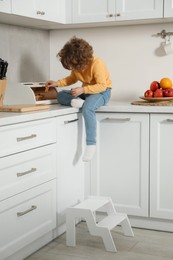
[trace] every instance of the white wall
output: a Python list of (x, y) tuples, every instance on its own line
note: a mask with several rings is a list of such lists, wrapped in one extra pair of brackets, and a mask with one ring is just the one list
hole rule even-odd
[(142, 96), (145, 90), (149, 88), (150, 82), (154, 80), (159, 80), (163, 77), (170, 77), (173, 81), (173, 54), (165, 56), (160, 46), (160, 45), (164, 40), (159, 37), (153, 37), (152, 35), (156, 34), (164, 29), (173, 32), (173, 24), (151, 24), (147, 25), (135, 25), (127, 26), (107, 27), (99, 28), (58, 30), (51, 31), (50, 36), (50, 78), (56, 80), (69, 74), (69, 71), (63, 69), (56, 57), (57, 53), (70, 38), (75, 35), (88, 41), (93, 47), (96, 55), (101, 57), (106, 62), (110, 72), (112, 81), (113, 83), (112, 100), (137, 100), (139, 96)]
[(7, 77), (7, 88), (4, 103), (8, 104), (10, 96), (15, 94), (12, 92), (15, 92), (19, 82), (30, 81), (46, 81), (49, 76), (50, 63), (49, 50), (49, 31), (46, 31), (15, 26), (3, 24), (0, 24), (0, 58), (7, 60), (9, 64), (8, 68)]

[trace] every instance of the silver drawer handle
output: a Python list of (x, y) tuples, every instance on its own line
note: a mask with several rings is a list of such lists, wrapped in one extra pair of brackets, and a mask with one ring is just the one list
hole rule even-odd
[(32, 205), (31, 208), (25, 211), (21, 212), (17, 212), (17, 216), (20, 217), (38, 208), (37, 207), (37, 206)]
[(167, 119), (167, 122), (172, 122), (173, 124), (173, 119)]
[(75, 120), (64, 121), (64, 124), (67, 124), (72, 123), (78, 121), (78, 119), (73, 119)]
[(114, 121), (125, 122), (132, 120), (129, 118), (106, 118), (102, 120), (110, 121)]
[(36, 172), (37, 169), (35, 168), (30, 168), (32, 169), (24, 172), (19, 172), (17, 173), (17, 177), (21, 177), (21, 176), (35, 172)]
[(35, 134), (31, 134), (33, 135), (23, 137), (19, 137), (17, 138), (17, 142), (23, 141), (29, 139), (35, 138), (38, 136)]

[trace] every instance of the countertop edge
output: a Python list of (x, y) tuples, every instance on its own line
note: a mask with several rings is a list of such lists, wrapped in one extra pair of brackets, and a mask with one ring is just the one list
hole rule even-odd
[[(45, 110), (28, 112), (23, 112), (19, 113), (13, 112), (0, 112), (0, 126), (10, 125), (12, 124), (30, 121), (43, 119), (60, 116), (66, 115), (74, 113), (80, 112), (80, 109), (66, 106), (63, 106), (59, 104), (54, 104), (49, 106), (49, 109)], [(97, 113), (158, 113), (163, 114), (167, 113), (168, 114), (173, 113), (173, 106), (149, 106), (133, 105), (132, 106), (131, 101), (110, 101), (107, 105), (100, 107), (97, 111)]]

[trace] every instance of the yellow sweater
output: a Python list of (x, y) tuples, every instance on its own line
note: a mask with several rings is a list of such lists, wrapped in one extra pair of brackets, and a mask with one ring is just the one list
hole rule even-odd
[(112, 88), (112, 83), (110, 79), (110, 75), (107, 68), (105, 63), (99, 58), (98, 57), (94, 57), (93, 61), (83, 70), (77, 70), (73, 69), (70, 75), (61, 80), (58, 80), (57, 83), (58, 87), (62, 87), (71, 85), (77, 82), (77, 81), (81, 81), (83, 83), (81, 87), (84, 87), (84, 93), (87, 94), (96, 94), (106, 90), (106, 88)]

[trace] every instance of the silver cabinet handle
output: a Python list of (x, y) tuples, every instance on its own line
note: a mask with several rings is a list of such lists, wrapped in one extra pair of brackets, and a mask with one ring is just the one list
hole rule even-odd
[(17, 177), (21, 177), (21, 176), (35, 172), (36, 172), (37, 169), (35, 168), (30, 168), (32, 169), (24, 172), (19, 172), (17, 173)]
[(17, 138), (17, 142), (23, 141), (29, 139), (35, 138), (38, 136), (35, 134), (31, 134), (33, 135), (23, 137), (19, 137)]
[(17, 212), (17, 216), (20, 217), (38, 208), (37, 207), (37, 206), (32, 205), (31, 208), (25, 211), (21, 212)]
[(132, 120), (129, 118), (106, 118), (102, 120), (109, 121), (116, 121), (119, 122), (117, 121), (122, 122), (126, 122)]
[(45, 15), (45, 12), (43, 11), (37, 11), (36, 14), (39, 15)]
[(64, 124), (67, 124), (72, 123), (78, 121), (78, 119), (73, 119), (75, 120), (64, 121)]
[(168, 120), (166, 121), (171, 123), (172, 122), (173, 124), (173, 119), (166, 119)]
[(115, 17), (120, 17), (121, 15), (122, 14), (119, 13), (115, 14)]
[(107, 17), (113, 17), (115, 15), (111, 14), (108, 14)]

